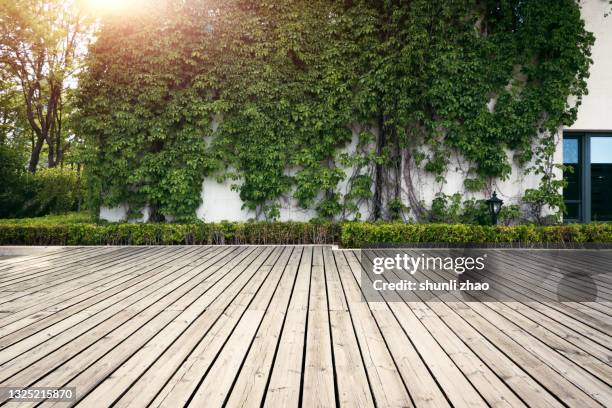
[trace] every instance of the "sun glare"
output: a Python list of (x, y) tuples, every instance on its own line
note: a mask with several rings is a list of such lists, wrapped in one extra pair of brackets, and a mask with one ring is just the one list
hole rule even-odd
[(130, 0), (88, 0), (89, 6), (94, 12), (103, 14), (108, 13), (120, 12), (125, 10), (134, 2)]

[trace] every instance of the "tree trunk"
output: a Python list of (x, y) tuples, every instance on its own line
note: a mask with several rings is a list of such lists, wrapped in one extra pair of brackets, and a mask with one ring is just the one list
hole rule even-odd
[(394, 150), (393, 155), (394, 169), (395, 173), (394, 186), (394, 199), (400, 202), (401, 200), (401, 149), (399, 139), (397, 133), (397, 128), (394, 126), (392, 129), (391, 134), (393, 141)]
[(48, 168), (51, 168), (55, 166), (55, 162), (54, 155), (55, 151), (54, 148), (53, 143), (48, 143)]
[(166, 220), (165, 219), (164, 215), (159, 212), (159, 205), (150, 203), (149, 206), (149, 215), (148, 222), (156, 223), (159, 222), (163, 222)]
[(56, 151), (55, 155), (56, 159), (56, 165), (61, 165), (59, 166), (63, 167), (63, 154), (61, 143), (61, 137), (58, 136), (56, 142)]
[(35, 142), (33, 146), (28, 168), (28, 171), (34, 174), (35, 173), (40, 159), (40, 155), (44, 141), (44, 137), (38, 136), (35, 140)]
[[(382, 216), (384, 173), (384, 166), (378, 159), (375, 166), (375, 188), (373, 198), (373, 211), (372, 216), (375, 220), (379, 220)], [(379, 131), (376, 149), (377, 159), (383, 154), (386, 141), (385, 127), (383, 114), (379, 114), (378, 125)]]
[(78, 163), (77, 166), (77, 184), (76, 182), (78, 196), (77, 205), (77, 211), (79, 212), (81, 211), (82, 199), (83, 198), (81, 192), (81, 163)]

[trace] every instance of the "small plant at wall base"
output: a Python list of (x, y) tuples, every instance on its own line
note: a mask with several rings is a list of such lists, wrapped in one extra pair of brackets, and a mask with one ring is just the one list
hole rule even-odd
[[(562, 173), (565, 168), (563, 165), (555, 164), (553, 158), (557, 143), (556, 142), (554, 136), (543, 137), (542, 143), (537, 148), (537, 155), (534, 166), (530, 170), (540, 177), (540, 186), (536, 189), (527, 189), (524, 194), (523, 200), (528, 206), (528, 214), (530, 218), (539, 224), (550, 224), (559, 222), (566, 209), (562, 193), (562, 189), (566, 187), (567, 183), (565, 180), (556, 178), (555, 170)], [(556, 210), (545, 215), (545, 209), (551, 209)]]
[[(226, 0), (213, 10), (202, 0), (150, 2), (139, 15), (104, 21), (81, 78), (79, 95), (80, 123), (88, 144), (88, 178), (96, 205), (113, 206), (126, 203), (134, 213), (148, 205), (156, 221), (171, 216), (184, 220), (192, 218), (199, 203), (203, 177), (213, 175), (232, 180), (245, 206), (262, 219), (277, 219), (281, 201), (291, 196), (302, 208), (313, 209), (324, 219), (359, 219), (365, 203), (373, 219), (437, 220), (437, 203), (424, 203), (420, 197), (417, 172), (429, 173), (443, 186), (451, 157), (460, 156), (467, 164), (468, 177), (456, 193), (470, 192), (485, 198), (495, 180), (508, 180), (514, 163), (542, 177), (540, 188), (526, 192), (524, 200), (533, 210), (530, 215), (535, 222), (545, 222), (542, 210), (562, 211), (563, 204), (556, 193), (562, 185), (551, 170), (554, 135), (561, 125), (572, 124), (586, 86), (593, 35), (586, 31), (576, 0), (519, 1), (444, 1), (416, 0), (406, 4), (360, 1), (341, 2), (284, 0), (275, 2)], [(443, 220), (453, 222), (462, 213), (478, 211), (474, 202)], [(342, 155), (354, 132), (359, 135), (356, 148)], [(576, 106), (566, 103), (570, 95), (576, 96)]]

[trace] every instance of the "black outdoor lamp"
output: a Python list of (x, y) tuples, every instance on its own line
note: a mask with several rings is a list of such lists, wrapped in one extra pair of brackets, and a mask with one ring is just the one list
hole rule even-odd
[(498, 198), (496, 193), (494, 190), (492, 197), (486, 201), (488, 205), (493, 225), (497, 225), (497, 218), (503, 204), (503, 200), (502, 200)]

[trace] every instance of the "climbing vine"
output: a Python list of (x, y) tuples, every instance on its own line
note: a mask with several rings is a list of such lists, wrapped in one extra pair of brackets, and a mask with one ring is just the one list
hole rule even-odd
[(287, 199), (326, 218), (434, 219), (431, 206), (420, 199), (416, 177), (420, 171), (431, 175), (443, 185), (451, 157), (461, 157), (467, 164), (463, 191), (486, 194), (494, 181), (508, 179), (515, 164), (540, 175), (543, 183), (526, 197), (537, 198), (538, 220), (544, 208), (563, 209), (558, 180), (550, 160), (555, 150), (551, 141), (560, 126), (572, 124), (586, 86), (593, 36), (585, 29), (576, 0), (365, 1), (158, 0), (134, 17), (104, 21), (80, 82), (81, 131), (88, 137), (90, 182), (100, 205), (128, 204), (135, 212), (147, 205), (159, 219), (170, 216), (190, 219), (199, 205), (203, 177), (210, 176), (231, 180), (245, 206), (259, 218), (274, 219)]

